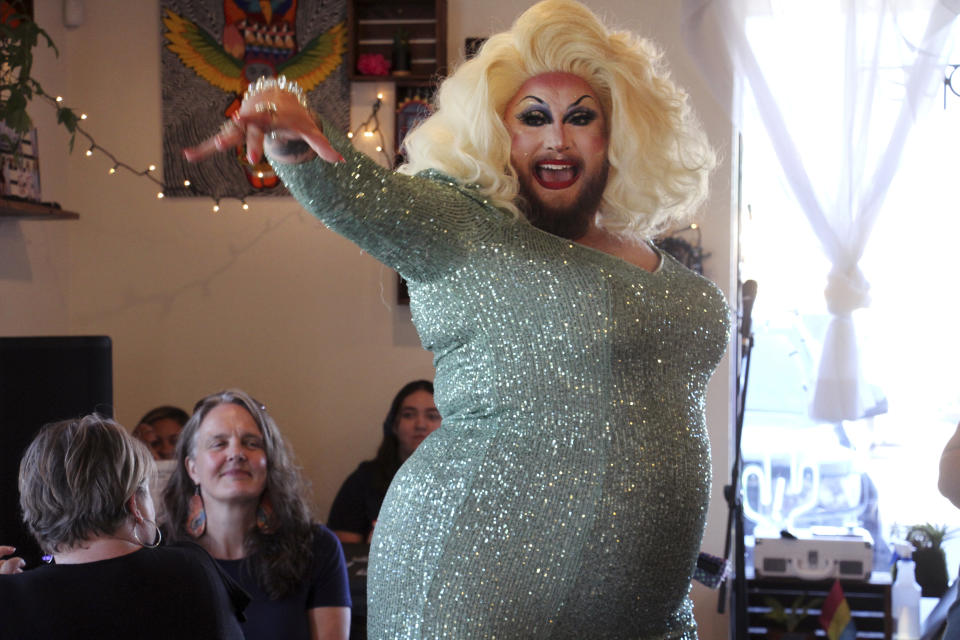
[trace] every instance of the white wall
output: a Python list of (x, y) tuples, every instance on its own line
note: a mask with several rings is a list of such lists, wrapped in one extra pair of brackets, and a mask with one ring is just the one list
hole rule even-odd
[[(189, 407), (202, 395), (231, 385), (246, 388), (266, 404), (292, 443), (313, 485), (317, 517), (324, 519), (338, 485), (359, 460), (372, 455), (379, 440), (380, 422), (394, 391), (411, 378), (432, 377), (431, 356), (420, 347), (406, 308), (394, 305), (394, 274), (314, 221), (291, 199), (256, 201), (247, 213), (231, 202), (214, 216), (208, 199), (155, 199), (156, 185), (126, 173), (109, 176), (110, 161), (99, 155), (86, 159), (81, 146), (68, 156), (65, 132), (56, 127), (52, 108), (37, 102), (30, 108), (39, 128), (43, 197), (81, 214), (79, 221), (0, 221), (0, 335), (103, 334), (113, 337), (116, 414), (129, 427), (148, 409), (163, 402)], [(158, 2), (85, 1), (85, 24), (70, 31), (63, 27), (59, 2), (36, 2), (36, 20), (51, 33), (61, 52), (59, 60), (41, 50), (36, 69), (45, 88), (91, 116), (84, 124), (100, 144), (138, 168), (161, 163), (160, 31)], [(729, 295), (734, 291), (730, 129), (682, 47), (679, 3), (629, 0), (594, 0), (588, 4), (613, 23), (654, 38), (664, 47), (678, 83), (687, 87), (712, 140), (725, 160), (714, 177), (713, 196), (702, 218), (706, 273)], [(711, 384), (707, 413), (714, 455), (714, 492), (704, 549), (721, 554), (726, 510), (720, 490), (727, 479), (731, 378), (726, 360)], [(508, 25), (530, 0), (448, 0), (448, 59), (460, 60), (464, 37), (487, 35)], [(695, 587), (694, 596), (703, 639), (727, 637), (726, 621), (715, 616), (716, 593)], [(354, 124), (366, 117), (378, 86), (354, 86)]]

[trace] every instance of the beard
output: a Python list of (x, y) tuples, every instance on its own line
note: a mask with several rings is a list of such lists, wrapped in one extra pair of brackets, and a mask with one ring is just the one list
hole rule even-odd
[(586, 181), (577, 197), (571, 202), (561, 205), (551, 205), (541, 200), (529, 184), (535, 178), (519, 179), (520, 209), (533, 226), (548, 233), (570, 240), (575, 240), (585, 235), (598, 210), (606, 186), (609, 169), (609, 163), (604, 163), (602, 168), (590, 176), (581, 177)]

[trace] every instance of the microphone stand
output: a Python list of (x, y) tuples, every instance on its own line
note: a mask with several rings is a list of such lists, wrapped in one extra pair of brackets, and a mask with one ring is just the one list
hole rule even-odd
[(724, 496), (729, 506), (724, 549), (724, 559), (729, 561), (733, 533), (735, 547), (734, 554), (734, 575), (721, 584), (718, 597), (718, 613), (724, 613), (727, 596), (727, 586), (732, 580), (733, 588), (731, 596), (732, 609), (730, 623), (730, 636), (732, 640), (747, 640), (748, 632), (747, 595), (745, 565), (744, 517), (740, 481), (742, 461), (742, 436), (746, 395), (750, 366), (751, 353), (754, 341), (750, 323), (750, 315), (756, 290), (756, 283), (752, 281), (751, 298), (748, 303), (744, 295), (744, 312), (739, 333), (743, 336), (738, 346), (739, 364), (736, 377), (737, 390), (735, 428), (734, 438), (735, 442), (734, 459), (731, 470), (731, 483), (724, 486)]

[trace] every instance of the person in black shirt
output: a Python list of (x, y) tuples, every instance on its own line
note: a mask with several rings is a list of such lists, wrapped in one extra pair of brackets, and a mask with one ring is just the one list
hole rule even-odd
[(383, 424), (383, 438), (375, 458), (362, 462), (354, 472), (344, 481), (333, 503), (327, 525), (343, 543), (369, 543), (379, 511), (390, 483), (400, 466), (413, 452), (426, 437), (441, 425), (441, 416), (435, 405), (433, 383), (427, 380), (416, 380), (405, 385), (395, 396)]
[(339, 542), (329, 530), (313, 521), (305, 495), (306, 485), (291, 449), (265, 406), (241, 389), (228, 389), (206, 396), (197, 403), (177, 445), (176, 468), (163, 494), (171, 537), (177, 540), (195, 540), (215, 558), (218, 565), (252, 596), (243, 627), (246, 640), (346, 640), (349, 635), (351, 601), (345, 559)]
[(51, 554), (54, 563), (13, 575), (0, 575), (0, 639), (172, 638), (242, 640), (240, 622), (248, 597), (197, 544), (162, 547), (148, 484), (155, 462), (145, 446), (114, 421), (94, 414), (78, 419), (46, 425), (25, 452), (20, 465), (19, 486), (24, 521), (46, 554)]

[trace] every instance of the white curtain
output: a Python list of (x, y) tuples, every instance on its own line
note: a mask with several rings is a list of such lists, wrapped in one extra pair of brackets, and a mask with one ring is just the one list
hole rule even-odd
[[(721, 103), (731, 105), (731, 120), (736, 123), (735, 96), (749, 88), (790, 187), (832, 266), (825, 288), (826, 308), (832, 316), (825, 338), (810, 414), (815, 419), (832, 422), (862, 418), (875, 401), (862, 381), (853, 311), (869, 306), (869, 282), (858, 266), (887, 192), (915, 117), (942, 91), (947, 49), (954, 22), (960, 10), (960, 0), (684, 0), (684, 33), (686, 44)], [(911, 251), (905, 238), (903, 255), (889, 257), (907, 262)], [(898, 212), (905, 220), (909, 225), (909, 212)]]

